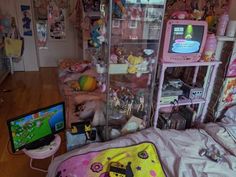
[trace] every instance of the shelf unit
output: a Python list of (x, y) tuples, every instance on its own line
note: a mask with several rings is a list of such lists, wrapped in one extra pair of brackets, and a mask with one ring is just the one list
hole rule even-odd
[[(122, 135), (143, 129), (151, 126), (151, 122), (150, 118), (154, 87), (155, 87), (155, 77), (157, 68), (161, 34), (165, 8), (165, 0), (149, 2), (149, 1), (142, 2), (138, 1), (127, 0), (124, 7), (126, 8), (126, 13), (119, 17), (113, 10), (115, 5), (114, 1), (109, 0), (108, 10), (107, 35), (106, 51), (106, 61), (105, 63), (107, 71), (107, 83), (106, 112), (105, 139), (111, 139), (116, 138), (111, 136), (112, 132), (118, 132)], [(117, 58), (116, 63), (111, 59), (114, 54)], [(136, 16), (134, 15), (139, 12), (140, 10), (140, 14)], [(136, 69), (131, 71), (131, 67)]]
[(208, 105), (210, 101), (212, 91), (216, 74), (218, 67), (221, 63), (220, 61), (205, 62), (201, 61), (200, 62), (186, 63), (160, 63), (159, 66), (159, 79), (157, 97), (156, 106), (156, 110), (154, 118), (154, 127), (157, 127), (157, 125), (159, 114), (159, 109), (163, 107), (169, 107), (174, 105), (172, 104), (161, 104), (160, 102), (165, 75), (165, 72), (167, 68), (180, 67), (195, 67), (194, 74), (192, 81), (193, 84), (195, 84), (199, 69), (199, 67), (203, 66), (207, 66), (207, 71), (206, 75), (204, 79), (203, 90), (203, 98), (201, 99), (194, 99), (192, 100), (187, 98), (179, 100), (177, 106), (182, 106), (186, 105), (199, 104), (199, 106), (197, 112), (197, 119), (201, 122), (203, 122), (206, 114), (207, 112)]
[[(229, 70), (231, 65), (234, 65), (234, 63), (236, 55), (236, 37), (218, 36), (217, 35), (217, 40), (218, 40), (216, 52), (215, 58), (218, 60), (226, 60), (221, 55), (224, 48), (224, 44), (225, 44), (228, 42), (232, 42), (233, 44), (232, 54), (231, 55), (229, 61), (226, 61), (226, 65), (228, 65), (229, 66), (224, 69)], [(219, 96), (217, 100), (212, 100), (217, 102), (217, 107), (214, 103), (214, 107), (211, 111), (213, 119), (215, 120), (220, 117), (222, 112), (227, 106), (234, 105), (236, 101), (235, 102), (235, 97), (232, 98), (234, 99), (230, 102), (223, 101), (225, 94), (223, 94), (224, 90), (224, 84), (229, 78), (236, 78), (236, 77), (226, 77), (223, 74), (221, 83), (223, 86), (221, 89), (222, 90), (215, 90), (218, 94)], [(225, 70), (224, 72), (226, 72)]]
[[(89, 60), (91, 61), (92, 59), (90, 54), (96, 52), (96, 50), (99, 50), (99, 48), (92, 47), (88, 45), (89, 38), (88, 35), (89, 32), (91, 32), (84, 29), (80, 26), (78, 33), (79, 43), (79, 48), (81, 49), (80, 53), (82, 53), (81, 58), (81, 59), (85, 60)], [(100, 19), (101, 15), (100, 11), (93, 11), (85, 12), (83, 2), (83, 0), (79, 0), (79, 12), (78, 12), (81, 19), (82, 20), (86, 18), (84, 17), (87, 17), (91, 19)], [(92, 51), (94, 52), (91, 52)]]

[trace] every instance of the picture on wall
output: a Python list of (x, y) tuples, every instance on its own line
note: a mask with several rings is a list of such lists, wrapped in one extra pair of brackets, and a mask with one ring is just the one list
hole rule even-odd
[(37, 37), (37, 44), (40, 50), (41, 49), (47, 49), (46, 45), (47, 43), (47, 23), (44, 21), (39, 21), (36, 23)]
[(55, 39), (59, 40), (61, 39), (65, 39), (66, 35), (65, 29), (66, 31), (65, 23), (66, 25), (65, 18), (65, 9), (61, 8), (53, 1), (51, 1), (48, 6), (48, 19), (49, 31), (49, 35), (50, 39)]
[(48, 0), (34, 0), (35, 17), (36, 20), (47, 20), (47, 12)]
[(31, 20), (32, 16), (30, 10), (30, 6), (28, 5), (21, 5), (22, 18), (23, 30), (23, 35), (26, 36), (32, 36), (32, 30), (31, 26), (32, 18)]
[(224, 82), (222, 91), (221, 96), (219, 100), (218, 106), (217, 109), (217, 114), (219, 113), (228, 106), (229, 106), (236, 103), (236, 78), (226, 78)]

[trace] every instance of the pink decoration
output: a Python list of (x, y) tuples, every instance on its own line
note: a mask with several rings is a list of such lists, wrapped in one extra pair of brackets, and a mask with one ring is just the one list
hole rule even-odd
[(153, 169), (152, 171), (151, 169), (150, 174), (152, 177), (156, 177), (156, 173)]
[(85, 166), (89, 165), (89, 161), (87, 160), (85, 160), (82, 162), (84, 166)]
[(228, 16), (227, 12), (226, 12), (220, 16), (218, 25), (217, 26), (217, 30), (216, 34), (222, 36), (224, 36), (226, 29), (229, 19), (229, 14)]
[(230, 64), (229, 67), (227, 75), (227, 77), (236, 77), (236, 58), (234, 58)]
[(203, 60), (209, 62), (207, 61), (211, 61), (213, 59), (215, 52), (217, 44), (217, 40), (215, 35), (213, 34), (208, 34), (204, 50), (203, 55)]

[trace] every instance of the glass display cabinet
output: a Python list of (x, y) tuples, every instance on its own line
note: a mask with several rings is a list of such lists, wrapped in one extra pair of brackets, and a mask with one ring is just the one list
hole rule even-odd
[(107, 40), (104, 45), (106, 59), (107, 75), (106, 83), (107, 89), (106, 116), (105, 139), (112, 139), (122, 135), (149, 127), (151, 124), (151, 113), (153, 96), (153, 92), (155, 84), (155, 78), (157, 66), (162, 27), (165, 9), (165, 0), (109, 0), (109, 6), (107, 3), (107, 14), (106, 18), (107, 24), (107, 29), (106, 36)]

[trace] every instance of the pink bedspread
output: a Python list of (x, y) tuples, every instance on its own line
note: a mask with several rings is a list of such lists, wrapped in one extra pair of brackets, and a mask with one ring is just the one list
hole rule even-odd
[[(210, 136), (203, 130), (201, 130), (201, 134), (198, 129), (184, 131), (170, 130), (163, 131), (158, 129), (150, 128), (137, 133), (128, 135), (112, 141), (101, 143), (95, 143), (75, 150), (55, 158), (53, 162), (50, 164), (48, 173), (47, 177), (54, 177), (56, 174), (57, 167), (65, 160), (70, 157), (92, 151), (96, 151), (113, 147), (122, 147), (148, 141), (154, 143), (158, 150), (161, 163), (165, 172), (168, 177), (236, 177), (236, 157), (232, 155), (223, 147), (219, 144)], [(224, 156), (224, 160), (219, 163), (214, 162), (203, 156), (204, 157), (199, 156), (199, 150), (213, 144), (216, 146)]]

